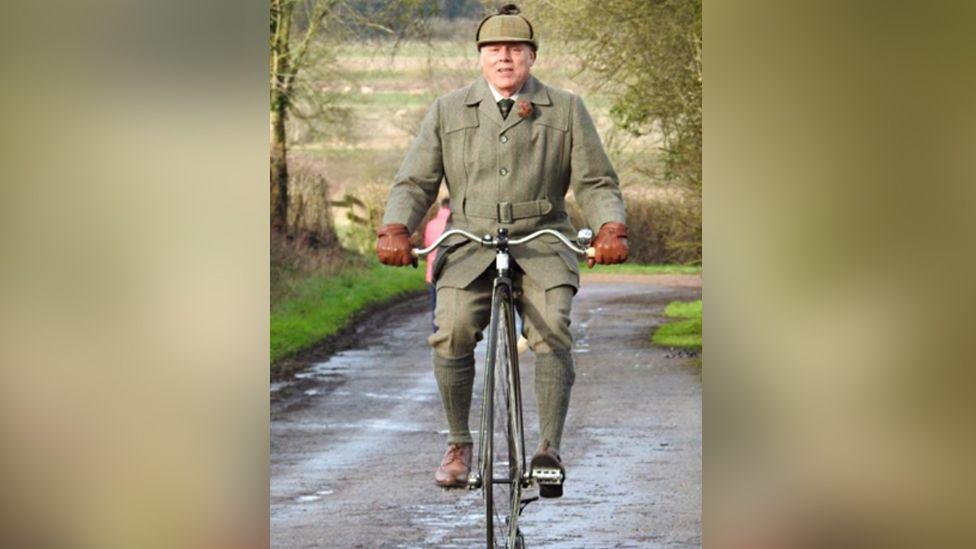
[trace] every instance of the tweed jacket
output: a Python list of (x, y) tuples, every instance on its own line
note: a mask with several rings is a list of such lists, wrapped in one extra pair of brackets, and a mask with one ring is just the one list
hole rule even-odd
[[(576, 234), (565, 208), (566, 195), (571, 188), (587, 223), (595, 231), (608, 221), (626, 222), (618, 178), (604, 149), (597, 130), (582, 100), (573, 93), (547, 86), (531, 75), (520, 92), (519, 102), (530, 101), (533, 109), (522, 119), (517, 104), (504, 120), (484, 77), (469, 85), (435, 99), (393, 180), (382, 223), (404, 223), (412, 233), (438, 196), (441, 180), (446, 183), (451, 200), (452, 228), (464, 229), (477, 235), (496, 234), (498, 227), (508, 228), (511, 237), (523, 236), (541, 228), (552, 228), (574, 239)], [(525, 273), (547, 289), (560, 285), (579, 286), (579, 259), (552, 236), (546, 236), (510, 250), (512, 258)], [(438, 286), (465, 288), (493, 262), (495, 251), (462, 239), (448, 242), (449, 246), (440, 253), (434, 274)]]

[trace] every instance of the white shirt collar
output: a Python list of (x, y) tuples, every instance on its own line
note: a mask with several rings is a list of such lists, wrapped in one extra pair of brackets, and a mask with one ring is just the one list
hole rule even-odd
[[(496, 103), (504, 98), (504, 97), (498, 89), (486, 80), (488, 84), (490, 90), (494, 97)], [(510, 99), (517, 101), (523, 87), (524, 89), (524, 83), (516, 93), (511, 96), (510, 95)]]

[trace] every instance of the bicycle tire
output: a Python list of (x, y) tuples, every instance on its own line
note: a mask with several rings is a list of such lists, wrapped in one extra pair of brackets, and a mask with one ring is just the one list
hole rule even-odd
[(493, 291), (492, 308), (486, 361), (481, 440), (481, 471), (483, 482), (482, 488), (485, 501), (487, 541), (489, 548), (513, 549), (524, 545), (518, 522), (521, 506), (522, 482), (525, 460), (519, 377), (515, 347), (514, 319), (509, 286), (500, 283)]

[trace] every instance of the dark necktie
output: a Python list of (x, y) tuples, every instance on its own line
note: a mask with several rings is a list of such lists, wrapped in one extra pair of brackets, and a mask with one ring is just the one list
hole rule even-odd
[(503, 119), (507, 119), (508, 114), (510, 113), (511, 109), (515, 102), (513, 99), (507, 98), (502, 98), (498, 103), (499, 108)]

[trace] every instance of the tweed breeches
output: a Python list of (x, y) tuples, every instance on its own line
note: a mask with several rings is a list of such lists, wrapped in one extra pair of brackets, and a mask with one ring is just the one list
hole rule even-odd
[[(492, 269), (488, 269), (466, 288), (438, 287), (434, 322), (439, 329), (427, 339), (435, 353), (443, 358), (455, 359), (472, 354), (490, 319), (490, 306), (493, 276)], [(571, 303), (576, 290), (571, 286), (563, 285), (545, 290), (542, 285), (513, 268), (513, 280), (516, 290), (516, 308), (523, 321), (523, 332), (533, 353), (569, 352), (573, 342), (570, 330)]]

